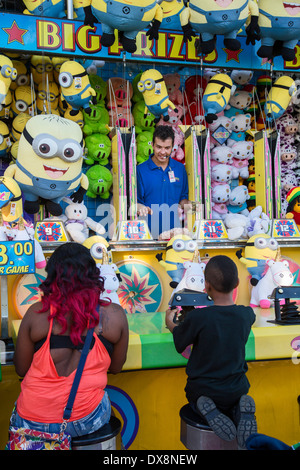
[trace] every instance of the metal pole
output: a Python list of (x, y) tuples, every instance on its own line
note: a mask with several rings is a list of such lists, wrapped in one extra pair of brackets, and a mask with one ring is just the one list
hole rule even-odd
[(73, 1), (71, 0), (67, 0), (67, 17), (68, 19), (72, 19), (74, 18), (73, 7)]

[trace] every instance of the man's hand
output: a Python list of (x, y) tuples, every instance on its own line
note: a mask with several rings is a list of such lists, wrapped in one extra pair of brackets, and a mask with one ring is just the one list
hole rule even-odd
[(141, 217), (144, 217), (148, 215), (148, 214), (152, 215), (153, 211), (148, 207), (141, 204), (137, 204), (137, 215)]

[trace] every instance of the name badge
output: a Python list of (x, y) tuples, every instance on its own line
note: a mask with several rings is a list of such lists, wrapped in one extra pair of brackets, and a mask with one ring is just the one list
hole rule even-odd
[(168, 173), (170, 182), (172, 183), (176, 181), (174, 173), (171, 169)]

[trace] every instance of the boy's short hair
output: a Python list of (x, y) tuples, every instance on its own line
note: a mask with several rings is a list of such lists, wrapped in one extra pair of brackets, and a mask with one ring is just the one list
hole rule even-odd
[(210, 283), (213, 288), (219, 292), (228, 293), (235, 289), (238, 284), (238, 272), (236, 264), (228, 256), (222, 255), (218, 255), (211, 258), (208, 262), (205, 269), (205, 280)]
[(175, 137), (174, 132), (171, 126), (167, 125), (168, 126), (164, 126), (160, 125), (155, 128), (153, 135), (153, 143), (155, 142), (155, 138), (157, 138), (163, 141), (164, 141), (170, 138), (172, 141), (172, 145), (174, 145), (174, 141)]

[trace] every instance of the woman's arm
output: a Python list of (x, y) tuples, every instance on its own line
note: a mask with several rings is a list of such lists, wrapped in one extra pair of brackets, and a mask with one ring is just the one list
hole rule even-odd
[(102, 327), (103, 331), (103, 336), (111, 342), (114, 346), (113, 352), (111, 356), (111, 363), (109, 368), (109, 372), (116, 374), (120, 372), (126, 360), (127, 355), (129, 331), (128, 330), (128, 324), (126, 315), (122, 307), (117, 304), (113, 303), (108, 306), (103, 308), (103, 323)]
[(30, 335), (31, 329), (32, 313), (31, 306), (22, 319), (17, 338), (15, 351), (13, 360), (16, 372), (20, 377), (24, 377), (31, 365), (34, 353), (34, 344)]

